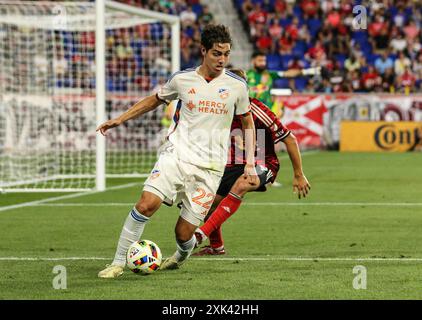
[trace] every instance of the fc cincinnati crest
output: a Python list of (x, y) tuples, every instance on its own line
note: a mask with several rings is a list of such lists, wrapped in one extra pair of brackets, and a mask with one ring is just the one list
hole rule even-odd
[(229, 95), (229, 90), (225, 88), (220, 88), (218, 91), (219, 94), (221, 99), (226, 99)]
[(160, 175), (160, 171), (156, 169), (154, 169), (151, 173), (151, 179), (155, 179), (156, 178)]

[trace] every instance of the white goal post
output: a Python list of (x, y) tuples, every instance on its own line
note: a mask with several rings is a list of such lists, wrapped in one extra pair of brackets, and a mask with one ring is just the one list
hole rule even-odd
[(178, 71), (180, 67), (180, 22), (178, 17), (147, 10), (112, 1), (20, 1), (0, 0), (0, 192), (38, 192), (104, 190), (106, 177), (141, 177), (147, 175), (156, 159), (156, 152), (167, 129), (160, 124), (165, 108), (160, 108), (128, 123), (109, 131), (106, 138), (95, 132), (96, 127), (108, 118), (112, 118), (123, 112), (141, 98), (150, 94), (165, 82), (171, 73)]

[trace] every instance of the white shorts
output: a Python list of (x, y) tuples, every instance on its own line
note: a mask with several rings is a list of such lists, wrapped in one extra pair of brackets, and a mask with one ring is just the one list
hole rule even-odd
[(161, 152), (157, 161), (150, 175), (144, 184), (144, 190), (153, 193), (162, 199), (164, 203), (170, 206), (177, 201), (182, 201), (182, 208), (180, 214), (181, 217), (192, 224), (198, 226), (204, 219), (212, 205), (215, 195), (220, 183), (221, 175), (210, 170), (201, 168), (186, 162), (179, 160), (172, 147), (167, 147)]

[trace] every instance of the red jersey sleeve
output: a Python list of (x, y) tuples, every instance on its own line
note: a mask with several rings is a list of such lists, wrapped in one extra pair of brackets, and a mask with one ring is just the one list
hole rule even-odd
[(285, 126), (282, 123), (277, 117), (270, 109), (270, 108), (263, 103), (257, 99), (253, 98), (251, 101), (251, 110), (256, 117), (270, 130), (274, 143), (275, 144), (281, 141), (287, 137), (291, 133), (289, 129)]

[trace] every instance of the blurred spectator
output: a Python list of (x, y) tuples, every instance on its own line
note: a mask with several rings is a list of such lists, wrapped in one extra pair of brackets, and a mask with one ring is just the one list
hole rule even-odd
[(420, 31), (419, 25), (418, 27), (413, 19), (410, 19), (407, 24), (403, 29), (403, 31), (405, 35), (406, 40), (411, 41), (415, 40), (418, 36)]
[(270, 52), (274, 42), (271, 36), (266, 32), (265, 34), (259, 37), (256, 43), (256, 47), (261, 51), (267, 54), (268, 53)]
[(404, 72), (397, 79), (397, 85), (399, 92), (403, 93), (408, 94), (414, 91), (415, 88), (416, 78), (412, 72), (410, 68), (410, 66), (406, 66)]
[(360, 92), (361, 90), (361, 80), (360, 82), (361, 77), (359, 72), (358, 70), (354, 70), (349, 73), (347, 77), (347, 81), (349, 88), (348, 92)]
[(347, 72), (351, 72), (350, 73), (357, 70), (360, 70), (361, 66), (360, 62), (359, 61), (354, 54), (352, 54), (345, 60), (344, 67), (347, 71)]
[(212, 13), (210, 11), (208, 6), (206, 5), (205, 4), (202, 8), (202, 12), (200, 16), (199, 17), (199, 23), (203, 25), (206, 25), (214, 22), (214, 17)]
[(314, 45), (310, 48), (308, 50), (305, 55), (305, 58), (309, 60), (314, 60), (317, 62), (322, 62), (326, 57), (326, 53), (325, 49), (320, 40), (317, 40)]
[(420, 80), (418, 81), (422, 81), (422, 51), (420, 51), (412, 65), (412, 70), (416, 78)]
[(405, 38), (404, 37), (404, 33), (401, 31), (399, 31), (396, 36), (392, 39), (390, 43), (390, 47), (392, 48), (394, 53), (397, 53), (402, 51), (406, 49), (407, 45), (407, 42)]
[(317, 15), (319, 8), (319, 6), (318, 1), (310, 0), (305, 0), (301, 1), (300, 5), (304, 15), (304, 17), (309, 18), (315, 17)]
[(340, 62), (336, 61), (332, 61), (332, 70), (331, 70), (329, 79), (333, 92), (339, 92), (343, 91), (343, 85), (346, 79), (346, 75), (345, 74), (344, 69), (341, 68)]
[(260, 2), (257, 2), (255, 5), (253, 10), (249, 12), (248, 17), (249, 23), (252, 24), (260, 24), (265, 25), (267, 18), (267, 12), (263, 10)]
[(192, 7), (193, 6), (187, 6), (187, 9), (183, 11), (180, 14), (180, 18), (183, 29), (194, 24), (197, 18), (197, 16), (195, 12), (193, 12)]
[(271, 21), (271, 24), (269, 28), (269, 34), (273, 40), (277, 41), (278, 40), (282, 37), (281, 36), (283, 30), (278, 21), (274, 19), (274, 20)]
[(299, 35), (300, 26), (299, 25), (299, 19), (296, 17), (294, 17), (291, 24), (287, 26), (285, 30), (292, 40), (295, 41), (298, 39)]
[(383, 23), (381, 29), (375, 33), (374, 32), (374, 36), (370, 39), (371, 45), (372, 43), (373, 52), (376, 54), (381, 54), (386, 50), (387, 50), (390, 44), (390, 38), (388, 29), (388, 25)]
[(386, 68), (382, 76), (382, 85), (381, 83), (382, 91), (385, 92), (394, 93), (395, 91), (395, 77), (394, 70), (391, 66), (391, 68)]
[(375, 90), (376, 86), (381, 85), (382, 79), (381, 81), (381, 77), (378, 74), (375, 69), (371, 64), (368, 68), (368, 71), (363, 74), (362, 73), (361, 81), (361, 85), (362, 89), (366, 92), (370, 92)]
[(400, 52), (397, 59), (395, 60), (394, 67), (394, 71), (396, 75), (396, 76), (400, 77), (404, 72), (406, 68), (411, 66), (411, 62), (409, 58), (402, 52)]
[(341, 23), (341, 16), (338, 10), (336, 9), (335, 9), (328, 13), (326, 20), (327, 23), (331, 28), (335, 29), (339, 28), (339, 27)]
[(394, 15), (393, 19), (394, 25), (400, 28), (401, 28), (406, 24), (407, 16), (403, 7), (400, 7), (398, 12)]
[(278, 51), (280, 55), (282, 55), (291, 54), (294, 45), (294, 41), (290, 34), (286, 31), (284, 31), (283, 30), (282, 35), (279, 41), (279, 49)]
[(389, 57), (389, 52), (387, 51), (385, 51), (382, 55), (375, 60), (375, 67), (378, 73), (382, 75), (384, 74), (386, 69), (393, 69), (394, 65), (394, 64), (393, 60)]

